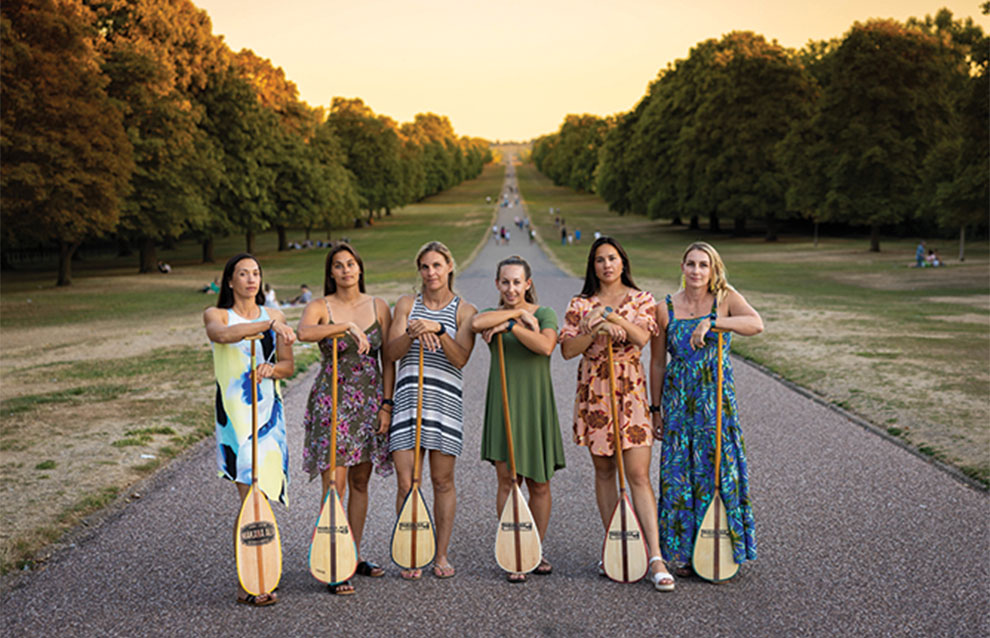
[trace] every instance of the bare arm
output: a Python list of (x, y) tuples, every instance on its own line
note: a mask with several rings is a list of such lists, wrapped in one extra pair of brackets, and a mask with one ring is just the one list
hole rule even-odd
[(463, 302), (458, 306), (456, 340), (447, 333), (438, 336), (445, 356), (451, 364), (460, 369), (466, 365), (474, 346), (475, 336), (469, 327), (477, 311), (475, 307), (469, 303)]
[(285, 319), (281, 312), (271, 309), (269, 313), (272, 318), (269, 322), (256, 321), (237, 324), (230, 327), (227, 323), (227, 314), (222, 308), (207, 308), (204, 314), (204, 323), (209, 340), (216, 343), (236, 343), (247, 337), (260, 334), (271, 329), (290, 345), (296, 340), (295, 332), (285, 323)]
[[(263, 377), (268, 376), (277, 379), (282, 379), (290, 377), (294, 371), (294, 356), (291, 343), (295, 341), (294, 333), (291, 340), (282, 337), (284, 336), (276, 329), (276, 350), (277, 362), (274, 366), (270, 375), (266, 375), (259, 365), (259, 375)], [(285, 326), (291, 333), (291, 330), (285, 322), (285, 318), (281, 311), (274, 309), (269, 309), (269, 315), (276, 320), (276, 326)]]
[[(667, 358), (666, 345), (667, 314), (662, 310), (662, 306), (656, 305), (656, 317), (659, 333), (651, 339), (650, 347), (651, 353), (649, 378), (650, 394), (650, 405), (661, 405), (663, 386), (665, 378)], [(663, 428), (662, 414), (658, 412), (651, 412), (651, 419), (655, 434), (658, 438), (662, 436)]]
[(726, 300), (728, 316), (719, 316), (716, 321), (716, 327), (734, 332), (743, 336), (754, 336), (760, 334), (764, 328), (762, 319), (755, 309), (751, 306), (741, 294), (735, 291), (729, 291)]
[(410, 295), (403, 295), (396, 303), (387, 336), (386, 344), (383, 349), (386, 360), (393, 362), (397, 361), (408, 352), (413, 340), (407, 332), (408, 320), (414, 298)]
[[(386, 357), (384, 347), (380, 353), (382, 370), (383, 390), (383, 399), (392, 399), (394, 391), (395, 369), (394, 362)], [(383, 335), (387, 335), (391, 327), (391, 314), (386, 301), (376, 297), (375, 302), (377, 316)], [(385, 434), (390, 427), (391, 421), (392, 406), (383, 405), (379, 412), (379, 433)]]
[(523, 309), (518, 308), (514, 309), (492, 310), (475, 314), (471, 322), (471, 330), (475, 333), (479, 333), (499, 325), (512, 319), (517, 319), (521, 316)]

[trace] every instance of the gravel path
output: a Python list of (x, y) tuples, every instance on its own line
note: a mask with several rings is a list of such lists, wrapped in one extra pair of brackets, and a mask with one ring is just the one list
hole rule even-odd
[[(738, 397), (748, 449), (760, 557), (729, 583), (717, 587), (695, 579), (679, 579), (674, 594), (655, 593), (647, 582), (621, 586), (595, 574), (603, 534), (594, 502), (591, 464), (584, 449), (571, 444), (570, 429), (576, 366), (554, 353), (552, 366), (568, 465), (553, 478), (554, 509), (544, 551), (555, 571), (521, 585), (508, 584), (493, 560), (495, 471), (478, 457), (489, 351), (480, 339), (465, 371), (466, 435), (464, 453), (457, 464), (458, 510), (450, 553), (457, 577), (441, 581), (426, 573), (420, 582), (404, 582), (390, 563), (385, 579), (356, 578), (356, 596), (333, 598), (308, 574), (308, 546), (319, 505), (319, 487), (300, 472), (301, 420), (313, 373), (293, 385), (286, 395), (291, 457), (291, 509), (274, 506), (283, 541), (284, 567), (278, 606), (256, 609), (234, 604), (236, 576), (230, 537), (238, 503), (232, 486), (215, 478), (214, 443), (208, 440), (140, 486), (141, 497), (116, 507), (36, 572), (8, 578), (2, 600), (3, 636), (266, 636), (346, 635), (597, 636), (615, 635), (682, 636), (990, 636), (990, 500), (913, 455), (793, 391), (741, 361), (735, 360)], [(554, 307), (560, 316), (580, 282), (563, 274), (511, 224), (520, 207), (499, 208), (499, 222), (514, 230), (511, 246), (488, 244), (455, 283), (458, 291), (480, 308), (495, 303), (494, 266), (504, 255), (520, 254), (531, 261), (541, 303)], [(363, 555), (385, 565), (394, 517), (394, 479), (373, 478)], [(659, 451), (654, 449), (654, 485)]]

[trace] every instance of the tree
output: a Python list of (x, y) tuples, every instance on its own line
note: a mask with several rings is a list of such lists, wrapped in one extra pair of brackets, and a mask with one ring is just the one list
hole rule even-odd
[(6, 0), (0, 7), (0, 85), (4, 92), (0, 120), (0, 152), (3, 158), (0, 180), (3, 239), (8, 246), (30, 241), (55, 241), (59, 247), (58, 286), (71, 284), (71, 259), (82, 240), (112, 231), (117, 223), (121, 198), (126, 192), (128, 179), (133, 168), (132, 150), (123, 127), (121, 114), (106, 94), (107, 80), (100, 74), (84, 7), (66, 2), (57, 4), (51, 0)]

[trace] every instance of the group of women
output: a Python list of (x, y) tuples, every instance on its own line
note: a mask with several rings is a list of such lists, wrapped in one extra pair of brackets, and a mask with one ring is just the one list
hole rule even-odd
[[(551, 510), (550, 478), (565, 465), (549, 359), (558, 342), (565, 360), (580, 356), (574, 414), (574, 441), (592, 454), (597, 503), (604, 527), (617, 501), (615, 446), (620, 443), (633, 504), (649, 551), (649, 577), (657, 591), (673, 591), (675, 583), (667, 564), (679, 575), (689, 575), (694, 540), (713, 490), (715, 385), (717, 358), (713, 329), (750, 336), (763, 330), (760, 316), (726, 280), (724, 264), (715, 249), (702, 241), (689, 246), (682, 258), (682, 287), (661, 304), (634, 284), (627, 255), (616, 240), (603, 235), (591, 245), (582, 291), (569, 304), (561, 327), (552, 307), (539, 306), (529, 264), (517, 255), (501, 261), (495, 271), (498, 304), (480, 312), (454, 292), (455, 260), (444, 244), (430, 241), (418, 251), (415, 262), (423, 284), (417, 294), (400, 297), (391, 313), (386, 301), (366, 294), (362, 259), (346, 242), (332, 245), (326, 259), (324, 296), (308, 303), (295, 331), (277, 309), (264, 307), (261, 265), (249, 254), (236, 255), (225, 266), (217, 306), (204, 312), (207, 335), (213, 343), (217, 384), (216, 421), (219, 474), (235, 482), (243, 500), (251, 482), (250, 373), (248, 336), (260, 335), (258, 467), (260, 490), (286, 504), (288, 471), (284, 413), (277, 381), (293, 373), (292, 345), (295, 340), (318, 343), (324, 357), (306, 405), (303, 466), (312, 479), (320, 474), (324, 495), (333, 484), (342, 496), (348, 488), (347, 517), (359, 552), (368, 501), (368, 483), (372, 472), (397, 475), (397, 512), (412, 487), (420, 349), (424, 360), (420, 454), (429, 462), (437, 546), (431, 573), (439, 579), (455, 576), (448, 552), (456, 505), (454, 465), (463, 443), (462, 372), (479, 333), (492, 350), (480, 456), (494, 465), (497, 479), (496, 516), (517, 482), (528, 486), (530, 509), (541, 539), (546, 536)], [(724, 346), (721, 494), (726, 507), (736, 563), (756, 558), (744, 449), (737, 414), (727, 337)], [(516, 476), (509, 470), (498, 356), (499, 343), (504, 350)], [(621, 441), (613, 438), (607, 351), (612, 342)], [(649, 479), (653, 439), (662, 438), (659, 502)], [(257, 605), (273, 604), (277, 593), (252, 596), (241, 590), (237, 601)], [(332, 347), (338, 349), (338, 406), (332, 405)], [(385, 576), (382, 567), (361, 559), (356, 573), (371, 577)], [(648, 343), (652, 353), (648, 380), (639, 356)], [(337, 449), (330, 450), (332, 410), (337, 409)], [(337, 595), (355, 593), (350, 581), (329, 587)], [(553, 566), (543, 557), (533, 574), (550, 575)], [(400, 571), (407, 581), (422, 578), (421, 569)], [(508, 573), (509, 582), (525, 582), (527, 574)], [(335, 475), (330, 475), (331, 454), (336, 454)]]

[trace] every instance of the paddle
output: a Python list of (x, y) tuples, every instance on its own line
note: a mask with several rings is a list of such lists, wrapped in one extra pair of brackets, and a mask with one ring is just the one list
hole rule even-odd
[(432, 563), (435, 553), (435, 531), (420, 488), (420, 475), (421, 469), (420, 446), (422, 420), (423, 386), (423, 347), (420, 343), (419, 358), (417, 408), (415, 433), (413, 478), (411, 486), (400, 509), (393, 532), (391, 543), (391, 556), (394, 563), (404, 570), (420, 569)]
[(335, 477), (338, 410), (338, 337), (334, 336), (332, 340), (332, 405), (330, 451), (331, 460), (329, 470), (331, 478), (331, 484), (325, 496), (312, 538), (309, 557), (310, 573), (319, 581), (333, 585), (344, 582), (354, 575), (357, 567), (357, 549), (337, 490)]
[(498, 565), (505, 571), (515, 573), (527, 573), (535, 569), (540, 563), (542, 556), (542, 546), (537, 527), (517, 481), (506, 381), (502, 333), (497, 334), (498, 343), (498, 354), (501, 382), (503, 412), (508, 452), (509, 470), (513, 480), (512, 489), (501, 513), (495, 541), (495, 554)]
[(713, 497), (706, 510), (701, 526), (696, 535), (692, 560), (692, 568), (703, 579), (714, 582), (724, 581), (734, 577), (740, 568), (733, 558), (731, 538), (725, 509), (720, 493), (721, 431), (723, 400), (723, 331), (717, 331), (717, 379), (715, 447), (714, 454), (714, 486)]
[(257, 394), (257, 376), (255, 354), (255, 343), (261, 335), (246, 337), (251, 343), (250, 363), (251, 398), (252, 402), (252, 483), (242, 504), (235, 528), (235, 550), (238, 578), (244, 590), (255, 597), (268, 594), (276, 588), (281, 576), (282, 562), (280, 539), (274, 515), (267, 498), (258, 485), (257, 459), (258, 455)]
[(644, 534), (633, 507), (626, 492), (622, 450), (621, 433), (618, 419), (619, 415), (616, 402), (615, 375), (611, 337), (606, 334), (607, 338), (609, 378), (610, 404), (613, 429), (613, 440), (619, 483), (619, 499), (613, 511), (607, 530), (602, 551), (602, 561), (605, 574), (611, 579), (618, 582), (629, 583), (639, 581), (648, 571), (648, 552)]

